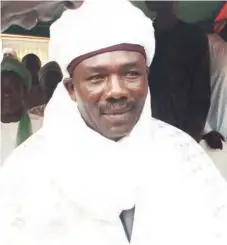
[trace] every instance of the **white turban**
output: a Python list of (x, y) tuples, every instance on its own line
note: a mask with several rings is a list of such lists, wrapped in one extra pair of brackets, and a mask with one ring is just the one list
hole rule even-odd
[[(69, 76), (67, 68), (72, 61), (82, 56), (87, 55), (92, 52), (122, 44), (130, 44), (137, 45), (143, 48), (146, 56), (147, 66), (150, 66), (152, 60), (154, 55), (155, 47), (155, 43), (153, 23), (140, 9), (136, 7), (128, 0), (86, 0), (80, 9), (73, 10), (66, 10), (63, 14), (50, 28), (49, 59), (58, 63), (62, 71), (64, 78)], [(60, 82), (51, 99), (45, 109), (44, 126), (48, 124), (51, 126), (53, 121), (59, 121), (59, 113), (70, 114), (70, 107), (74, 106), (63, 84)], [(150, 96), (148, 91), (148, 94), (142, 116), (144, 118), (151, 118)], [(62, 108), (62, 112), (59, 112), (60, 108)]]
[(56, 61), (60, 66), (64, 74), (67, 74), (67, 67), (74, 59), (86, 54), (105, 48), (121, 44), (134, 44), (142, 46), (144, 48), (146, 55), (147, 65), (150, 66), (154, 53), (155, 46), (153, 25), (151, 20), (145, 16), (141, 10), (134, 6), (127, 0), (116, 0), (112, 1), (104, 0), (86, 0), (82, 7), (76, 10), (68, 10), (63, 13), (62, 17), (55, 22), (50, 28), (50, 35), (49, 58)]

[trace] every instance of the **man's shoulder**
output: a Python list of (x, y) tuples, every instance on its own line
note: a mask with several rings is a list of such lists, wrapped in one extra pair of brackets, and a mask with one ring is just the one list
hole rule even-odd
[(159, 139), (159, 140), (163, 146), (164, 147), (172, 149), (174, 153), (180, 155), (181, 159), (186, 161), (187, 159), (198, 158), (202, 158), (206, 159), (203, 161), (210, 161), (205, 152), (202, 148), (191, 136), (179, 129), (173, 126), (161, 121), (154, 119), (153, 119), (155, 138)]
[[(178, 170), (184, 172), (186, 178), (190, 178), (193, 176), (199, 181), (211, 179), (210, 180), (220, 181), (222, 183), (225, 182), (220, 173), (217, 169), (212, 161), (201, 146), (190, 136), (179, 129), (160, 121), (154, 120), (156, 138), (160, 148), (159, 152), (166, 153), (159, 156), (170, 163), (169, 164), (177, 166)], [(226, 189), (226, 182), (225, 187)]]
[(160, 134), (166, 138), (167, 139), (171, 139), (171, 141), (181, 142), (185, 142), (185, 141), (193, 143), (195, 143), (195, 142), (192, 137), (191, 137), (187, 134), (181, 130), (169, 124), (154, 118), (152, 120), (153, 126), (155, 129), (156, 134)]

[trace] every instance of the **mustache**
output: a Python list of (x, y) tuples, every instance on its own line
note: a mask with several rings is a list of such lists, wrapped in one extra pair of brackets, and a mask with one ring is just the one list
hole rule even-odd
[(105, 102), (101, 102), (99, 105), (99, 109), (100, 113), (104, 113), (107, 112), (121, 109), (123, 110), (125, 109), (126, 111), (135, 108), (136, 104), (136, 101), (134, 100), (126, 100), (118, 99), (120, 100), (115, 99), (115, 100)]

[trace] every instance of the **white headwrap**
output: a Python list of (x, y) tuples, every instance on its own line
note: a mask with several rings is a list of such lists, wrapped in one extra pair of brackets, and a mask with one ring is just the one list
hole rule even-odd
[[(87, 187), (86, 195), (82, 187), (78, 192), (82, 191), (83, 193), (71, 195), (76, 197), (80, 196), (80, 201), (95, 216), (102, 217), (106, 220), (118, 219), (121, 211), (132, 207), (134, 203), (133, 198), (131, 194), (124, 194), (133, 189), (131, 185), (134, 180), (132, 171), (130, 174), (131, 182), (127, 183), (130, 187), (124, 189), (125, 183), (125, 175), (132, 166), (130, 166), (129, 155), (132, 155), (131, 151), (135, 151), (137, 147), (134, 143), (143, 135), (145, 135), (150, 124), (151, 120), (150, 95), (148, 94), (144, 108), (140, 119), (130, 136), (118, 143), (113, 142), (103, 137), (86, 126), (77, 108), (77, 104), (71, 100), (63, 84), (60, 83), (45, 110), (44, 124), (43, 129), (48, 137), (51, 141), (50, 145), (54, 152), (59, 152), (64, 159), (74, 159), (74, 150), (75, 144), (79, 143), (81, 148), (80, 152), (82, 155), (76, 154), (80, 161), (78, 167), (73, 162), (73, 168), (84, 169), (85, 173), (77, 177), (78, 186), (83, 183), (84, 189), (95, 176), (93, 187), (97, 185), (96, 192)], [(145, 16), (142, 11), (135, 7), (128, 0), (106, 1), (93, 1), (89, 0), (84, 3), (80, 9), (65, 11), (60, 19), (53, 24), (50, 29), (50, 57), (58, 63), (66, 77), (68, 77), (67, 67), (74, 59), (91, 52), (123, 43), (139, 45), (145, 49), (147, 64), (149, 66), (153, 58), (155, 47), (154, 33), (152, 21)], [(83, 181), (88, 169), (90, 169), (92, 176), (89, 181)], [(102, 152), (109, 156), (107, 160), (97, 162)], [(63, 142), (67, 142), (67, 149), (62, 150), (62, 146), (58, 143), (59, 136)], [(89, 158), (80, 164), (85, 153)], [(86, 164), (91, 164), (97, 156), (96, 164), (92, 166)], [(91, 202), (91, 194), (96, 199)], [(117, 13), (117, 15), (111, 16), (111, 13)], [(103, 170), (108, 167), (108, 173)], [(118, 176), (118, 183), (116, 183), (116, 176)], [(107, 183), (103, 187), (103, 181)], [(133, 141), (133, 146), (129, 146)], [(56, 158), (60, 159), (59, 154)], [(71, 168), (70, 173), (74, 172)], [(85, 151), (89, 152), (88, 156)], [(122, 160), (126, 163), (122, 164)], [(116, 198), (112, 197), (116, 194)], [(55, 125), (53, 128), (53, 121)], [(120, 200), (119, 195), (122, 196)]]
[[(168, 244), (181, 245), (226, 245), (227, 205), (227, 185), (200, 147), (188, 136), (178, 130), (163, 123), (151, 119), (149, 93), (139, 121), (129, 135), (119, 142), (115, 142), (108, 140), (86, 126), (77, 108), (76, 103), (72, 101), (61, 82), (46, 109), (43, 129), (13, 153), (1, 175), (0, 188), (0, 244), (9, 245), (85, 245), (97, 244), (102, 245), (129, 245), (118, 215), (124, 210), (136, 206), (131, 245), (164, 245)], [(144, 16), (142, 12), (125, 0), (101, 1), (89, 0), (78, 10), (65, 12), (61, 18), (51, 27), (51, 59), (59, 63), (66, 77), (68, 75), (66, 68), (74, 58), (95, 50), (123, 43), (138, 44), (145, 48), (148, 66), (151, 62), (155, 48), (152, 22)], [(18, 164), (25, 161), (23, 165)]]

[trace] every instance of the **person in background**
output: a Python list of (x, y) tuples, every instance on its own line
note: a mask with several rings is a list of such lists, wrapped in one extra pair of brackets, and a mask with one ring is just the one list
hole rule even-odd
[(37, 131), (40, 127), (40, 121), (29, 117), (27, 112), (25, 108), (24, 102), (26, 95), (30, 88), (31, 84), (31, 76), (29, 71), (16, 59), (12, 57), (5, 57), (1, 64), (1, 165), (4, 161), (13, 150), (16, 147), (22, 143), (33, 133)]
[(206, 34), (196, 26), (192, 24), (187, 24), (176, 18), (175, 11), (178, 2), (166, 1), (145, 1), (149, 9), (156, 12), (156, 17), (154, 21), (156, 44), (156, 49), (154, 58), (150, 67), (149, 80), (149, 86), (151, 94), (151, 100), (152, 116), (178, 128), (189, 134), (198, 142), (200, 141), (205, 124), (210, 104), (210, 77), (208, 40)]
[(19, 25), (27, 29), (32, 29), (36, 25), (38, 20), (45, 22), (52, 20), (57, 8), (61, 5), (63, 5), (67, 8), (73, 9), (77, 8), (81, 6), (84, 0), (64, 1), (59, 0), (51, 1), (46, 0), (40, 1), (19, 1), (3, 0), (0, 5), (1, 11), (1, 31), (4, 31), (12, 25)]
[(39, 84), (38, 75), (42, 65), (40, 58), (36, 55), (32, 53), (25, 55), (22, 59), (22, 63), (30, 72), (32, 76), (32, 80), (33, 86)]
[(150, 244), (161, 245), (167, 244), (182, 245), (202, 244), (227, 245), (227, 184), (200, 146), (187, 134), (163, 122), (151, 118), (150, 97), (148, 86), (148, 68), (152, 60), (155, 48), (154, 33), (152, 22), (144, 13), (126, 0), (98, 1), (90, 0), (79, 10), (65, 12), (50, 28), (50, 48), (52, 57), (60, 66), (65, 78), (57, 87), (45, 110), (44, 123), (43, 128), (14, 151), (0, 172), (0, 244), (8, 245), (29, 244), (62, 245), (86, 245), (90, 244), (109, 245), (146, 245)]
[(39, 73), (39, 80), (44, 96), (45, 104), (38, 106), (29, 110), (29, 113), (42, 117), (43, 117), (44, 113), (44, 110), (46, 105), (49, 101), (53, 94), (53, 93), (57, 86), (60, 81), (62, 80), (63, 76), (61, 70), (59, 66), (56, 62), (53, 61), (48, 63), (42, 67)]
[(44, 99), (43, 92), (40, 85), (39, 80), (39, 72), (42, 66), (41, 61), (37, 55), (31, 53), (24, 56), (22, 60), (22, 64), (29, 70), (32, 76), (32, 86), (27, 96), (25, 104), (27, 109), (31, 109), (32, 108), (43, 104), (44, 103)]
[[(203, 140), (201, 144), (212, 159), (215, 164), (219, 169), (227, 181), (227, 42), (224, 41), (222, 37), (222, 33), (218, 34), (214, 33), (208, 35), (210, 48), (211, 75), (211, 104), (207, 119), (206, 125), (204, 131)], [(222, 31), (224, 33), (227, 29), (227, 25)]]

